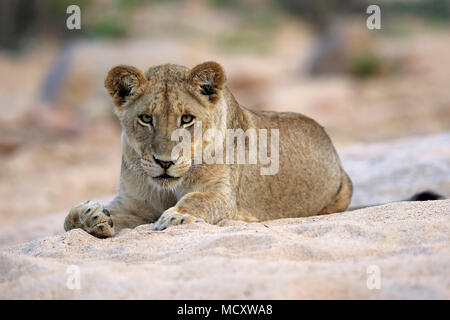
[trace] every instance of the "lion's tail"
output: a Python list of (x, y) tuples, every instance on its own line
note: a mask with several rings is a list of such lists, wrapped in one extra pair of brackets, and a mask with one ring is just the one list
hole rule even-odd
[[(406, 199), (400, 200), (401, 201), (422, 201), (437, 200), (441, 200), (445, 199), (445, 197), (433, 191), (426, 190), (426, 191), (421, 192), (414, 195), (413, 196)], [(376, 206), (385, 204), (387, 203), (378, 203), (380, 204), (375, 204), (359, 206), (352, 206), (347, 209), (347, 211), (351, 211), (364, 208)]]

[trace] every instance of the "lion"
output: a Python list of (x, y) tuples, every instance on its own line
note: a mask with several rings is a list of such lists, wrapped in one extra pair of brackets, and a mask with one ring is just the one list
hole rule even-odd
[[(217, 62), (205, 62), (191, 69), (178, 65), (168, 64), (151, 67), (145, 74), (133, 66), (119, 65), (109, 71), (105, 80), (105, 86), (114, 103), (114, 112), (120, 121), (122, 128), (121, 140), (123, 152), (118, 195), (106, 206), (92, 200), (73, 206), (64, 222), (65, 231), (80, 227), (91, 235), (101, 238), (112, 237), (124, 228), (132, 228), (144, 224), (154, 223), (154, 230), (163, 230), (170, 226), (201, 222), (215, 224), (227, 219), (254, 222), (283, 218), (305, 217), (345, 211), (349, 205), (353, 189), (351, 180), (343, 168), (332, 142), (322, 126), (312, 119), (301, 114), (255, 111), (240, 106), (226, 85), (226, 76), (222, 67)], [(201, 124), (201, 134), (212, 128), (217, 135), (211, 144), (225, 145), (225, 133), (230, 129), (246, 131), (250, 129), (271, 131), (277, 130), (279, 140), (278, 149), (271, 145), (271, 154), (278, 153), (278, 162), (275, 174), (262, 174), (263, 163), (247, 163), (227, 162), (207, 163), (194, 161), (194, 152), (184, 150), (175, 157), (172, 152), (180, 143), (173, 139), (173, 132), (181, 128), (192, 134), (197, 124)], [(199, 146), (196, 139), (189, 144), (191, 151)], [(201, 151), (211, 146), (203, 143)], [(245, 136), (246, 145), (251, 140), (249, 136)], [(246, 158), (251, 154), (246, 150)]]

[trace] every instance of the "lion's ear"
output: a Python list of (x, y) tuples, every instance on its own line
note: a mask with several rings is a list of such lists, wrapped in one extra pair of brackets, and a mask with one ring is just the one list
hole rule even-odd
[(205, 62), (193, 68), (189, 73), (188, 80), (190, 85), (194, 91), (208, 99), (208, 101), (212, 103), (216, 103), (221, 97), (221, 92), (225, 84), (226, 78), (225, 73), (223, 69), (218, 63), (214, 62)]
[(119, 107), (126, 103), (129, 99), (138, 95), (143, 92), (143, 88), (147, 80), (143, 73), (136, 68), (131, 66), (120, 65), (113, 68), (109, 71), (105, 80), (105, 87), (113, 99), (114, 103)]

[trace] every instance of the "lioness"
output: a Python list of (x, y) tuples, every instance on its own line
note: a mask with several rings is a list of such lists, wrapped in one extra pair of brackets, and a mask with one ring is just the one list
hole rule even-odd
[[(352, 193), (352, 182), (344, 171), (332, 143), (323, 128), (313, 120), (300, 114), (254, 111), (241, 107), (225, 85), (226, 77), (221, 65), (214, 62), (205, 62), (191, 69), (181, 66), (170, 64), (152, 67), (144, 74), (134, 67), (121, 65), (109, 70), (104, 85), (115, 103), (114, 111), (121, 123), (123, 152), (119, 192), (114, 200), (106, 206), (89, 200), (72, 208), (64, 223), (65, 230), (80, 228), (97, 237), (110, 237), (123, 228), (133, 228), (139, 225), (155, 222), (154, 230), (163, 230), (169, 226), (203, 221), (214, 225), (224, 219), (237, 219), (247, 221), (260, 221), (280, 218), (309, 216), (344, 211), (348, 207)], [(279, 166), (275, 174), (261, 175), (262, 164), (245, 164), (197, 163), (193, 161), (194, 152), (182, 152), (176, 159), (172, 154), (178, 142), (171, 139), (174, 130), (182, 128), (192, 132), (196, 123), (202, 123), (202, 133), (211, 128), (222, 134), (219, 143), (224, 144), (225, 130), (230, 129), (279, 129), (279, 149), (270, 152), (279, 152)], [(194, 150), (198, 142), (194, 139), (189, 146)]]

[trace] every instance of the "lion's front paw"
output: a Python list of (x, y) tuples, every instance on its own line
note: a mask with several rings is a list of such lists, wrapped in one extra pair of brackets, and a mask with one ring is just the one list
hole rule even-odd
[(76, 228), (81, 228), (96, 237), (102, 238), (111, 237), (114, 235), (114, 224), (110, 212), (99, 203), (91, 201), (87, 201), (72, 208), (65, 220), (64, 227), (66, 231)]
[(154, 229), (155, 230), (163, 230), (170, 226), (192, 223), (197, 222), (203, 222), (203, 219), (197, 218), (189, 214), (184, 214), (177, 212), (177, 208), (171, 208), (167, 210), (160, 216), (160, 217), (155, 224)]

